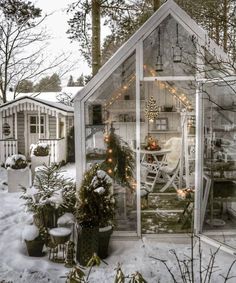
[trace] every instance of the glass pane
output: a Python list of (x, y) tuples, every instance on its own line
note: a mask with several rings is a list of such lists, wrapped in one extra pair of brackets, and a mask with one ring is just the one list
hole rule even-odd
[(41, 116), (40, 119), (40, 123), (43, 124), (44, 124), (44, 116)]
[(32, 126), (31, 124), (30, 128), (30, 132), (31, 134), (36, 133), (37, 133), (36, 130), (36, 126)]
[(36, 118), (38, 117), (34, 116), (30, 116), (30, 124), (36, 124), (37, 119)]
[(45, 133), (44, 132), (44, 126), (41, 126), (41, 134)]
[(144, 52), (143, 50), (144, 72), (144, 77), (167, 76), (189, 76), (195, 74), (195, 70), (194, 66), (195, 58), (196, 51), (192, 40), (192, 36), (179, 24), (175, 20), (172, 16), (168, 16), (144, 41), (143, 44)]
[(142, 233), (146, 234), (163, 233), (185, 233), (191, 231), (193, 203), (194, 169), (195, 129), (195, 124), (194, 101), (196, 88), (195, 83), (190, 81), (172, 82), (154, 81), (156, 82), (142, 82), (141, 93), (141, 157), (141, 192), (142, 222), (141, 220)]
[(137, 225), (136, 202), (136, 170), (135, 153), (132, 147), (136, 138), (136, 128), (135, 73), (135, 54), (127, 58), (93, 94), (86, 103), (85, 108), (86, 132), (86, 157), (88, 169), (93, 163), (100, 163), (103, 169), (110, 175), (114, 182), (113, 188), (117, 203), (116, 220), (116, 224), (115, 229), (121, 231), (136, 231)]
[(206, 84), (203, 89), (204, 96), (203, 100), (204, 106), (204, 181), (202, 208), (203, 220), (203, 231), (215, 239), (225, 244), (232, 246), (236, 248), (236, 189), (236, 105), (236, 89), (235, 82), (228, 82), (224, 83)]

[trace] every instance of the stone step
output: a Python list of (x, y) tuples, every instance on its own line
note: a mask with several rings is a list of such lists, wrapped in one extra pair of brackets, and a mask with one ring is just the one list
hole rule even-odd
[(145, 215), (145, 214), (149, 214), (154, 213), (152, 214), (165, 213), (174, 213), (179, 214), (183, 212), (185, 210), (183, 209), (144, 209), (146, 210), (142, 210), (141, 213)]
[(169, 197), (167, 196), (177, 197), (177, 193), (175, 192), (171, 193), (161, 192), (152, 192), (148, 195), (151, 197), (156, 196), (160, 196), (164, 197), (166, 196)]
[(183, 223), (181, 222), (181, 218), (183, 211), (181, 210), (148, 210), (146, 211), (142, 211), (142, 233), (150, 234), (161, 233), (181, 233), (188, 231), (189, 227), (183, 228)]
[(169, 193), (165, 194), (161, 193), (151, 193), (148, 195), (148, 199), (146, 204), (146, 208), (153, 209), (169, 210), (184, 209), (187, 203), (186, 201), (178, 199), (176, 193)]

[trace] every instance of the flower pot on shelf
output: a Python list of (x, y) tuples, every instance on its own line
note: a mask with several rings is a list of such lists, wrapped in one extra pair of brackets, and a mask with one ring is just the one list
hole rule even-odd
[(100, 228), (99, 229), (99, 242), (98, 251), (98, 255), (101, 259), (105, 259), (108, 255), (108, 249), (111, 235), (113, 231), (112, 226), (106, 226), (108, 227)]
[(36, 239), (31, 241), (25, 240), (25, 241), (27, 249), (28, 255), (31, 256), (36, 257), (40, 257), (44, 255), (43, 253), (44, 241), (41, 239)]
[(77, 245), (76, 258), (78, 261), (82, 266), (86, 266), (88, 262), (94, 253), (98, 253), (98, 249), (99, 243), (98, 245), (99, 237), (99, 231), (98, 227), (82, 227), (80, 226), (78, 230), (78, 238)]

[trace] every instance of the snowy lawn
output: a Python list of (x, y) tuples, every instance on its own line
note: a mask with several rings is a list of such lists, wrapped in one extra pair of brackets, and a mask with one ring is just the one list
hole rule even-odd
[[(62, 278), (69, 270), (61, 264), (54, 263), (48, 260), (47, 254), (43, 257), (39, 258), (31, 257), (27, 255), (25, 244), (22, 238), (22, 232), (25, 226), (31, 222), (32, 218), (29, 214), (25, 212), (22, 199), (19, 199), (20, 193), (7, 193), (6, 186), (2, 184), (6, 178), (5, 170), (0, 169), (0, 266), (0, 282), (3, 280), (15, 283), (28, 282), (26, 283), (65, 282), (65, 278)], [(92, 271), (90, 282), (103, 283), (114, 283), (114, 271), (119, 261), (125, 274), (130, 274), (136, 271), (140, 271), (148, 283), (164, 282), (163, 283), (173, 282), (162, 263), (161, 263), (149, 257), (152, 256), (163, 259), (168, 259), (168, 263), (173, 267), (174, 274), (177, 274), (176, 269), (176, 263), (173, 256), (169, 250), (174, 248), (179, 257), (190, 254), (189, 238), (175, 238), (164, 235), (162, 238), (152, 239), (144, 237), (142, 240), (121, 240), (113, 239), (111, 243), (110, 256), (106, 259), (107, 265), (102, 263), (100, 267), (95, 267)], [(227, 269), (235, 258), (223, 252), (219, 252), (217, 256), (217, 271), (213, 273), (213, 278), (211, 282), (225, 282), (218, 274), (226, 274)], [(207, 245), (202, 244), (203, 254), (203, 260), (206, 262), (209, 257), (210, 249)], [(73, 177), (70, 165), (68, 165), (68, 176)], [(236, 266), (232, 270), (232, 274), (236, 275)], [(236, 282), (236, 278), (232, 278), (229, 282)]]

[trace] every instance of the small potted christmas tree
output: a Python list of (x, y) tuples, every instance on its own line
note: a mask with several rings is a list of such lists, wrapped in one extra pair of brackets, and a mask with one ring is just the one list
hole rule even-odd
[(101, 258), (106, 258), (110, 236), (112, 232), (115, 210), (115, 200), (112, 191), (112, 179), (107, 175), (105, 171), (99, 169), (99, 165), (94, 165), (91, 169), (86, 172), (78, 195), (77, 218), (80, 227), (79, 232), (77, 248), (77, 259), (82, 265), (86, 265), (89, 260), (94, 253), (98, 253)]
[(31, 157), (31, 166), (33, 174), (34, 174), (36, 166), (37, 167), (43, 165), (49, 165), (49, 145), (45, 143), (40, 143), (40, 142), (36, 144), (32, 144), (30, 147)]
[(5, 163), (5, 167), (7, 168), (8, 184), (8, 192), (15, 192), (20, 191), (20, 187), (22, 186), (29, 187), (31, 186), (31, 171), (29, 167), (28, 168), (28, 163), (25, 156), (23, 155), (17, 154), (9, 157), (7, 159)]
[(65, 213), (75, 213), (75, 208), (74, 208), (76, 200), (75, 191), (75, 184), (71, 179), (67, 179), (62, 176), (59, 166), (55, 164), (49, 166), (43, 166), (37, 173), (35, 177), (34, 186), (30, 188), (22, 187), (23, 192), (21, 198), (25, 200), (25, 204), (28, 211), (34, 213), (34, 223), (39, 227), (49, 228), (53, 228), (57, 226), (57, 221), (58, 217)]

